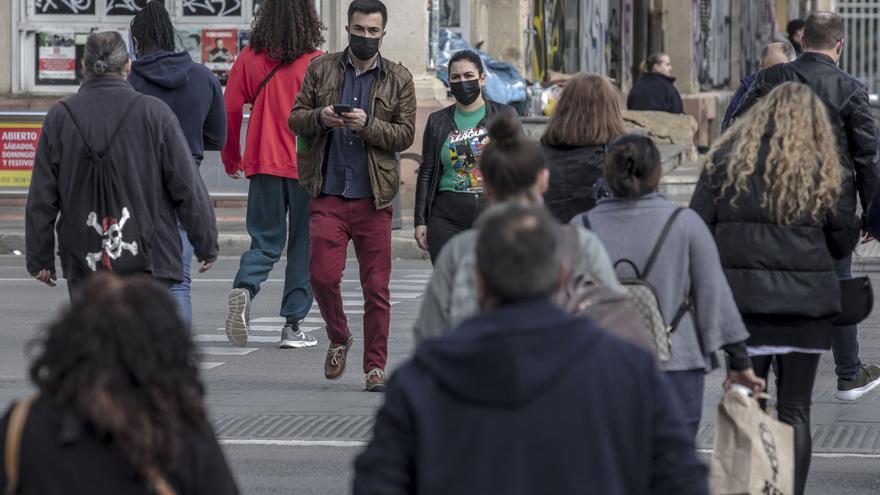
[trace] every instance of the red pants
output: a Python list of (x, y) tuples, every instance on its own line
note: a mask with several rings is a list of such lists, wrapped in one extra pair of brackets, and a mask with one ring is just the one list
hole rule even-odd
[(348, 241), (353, 241), (356, 255), (359, 265), (359, 272), (364, 298), (364, 348), (363, 369), (365, 373), (375, 368), (384, 370), (387, 360), (387, 345), (390, 321), (391, 227), (392, 211), (390, 207), (377, 211), (371, 198), (350, 200), (335, 196), (322, 196), (312, 200), (310, 207), (310, 274), (313, 293), (325, 323), (328, 337), (333, 344), (345, 344), (350, 334), (347, 323), (340, 286), (346, 262)]

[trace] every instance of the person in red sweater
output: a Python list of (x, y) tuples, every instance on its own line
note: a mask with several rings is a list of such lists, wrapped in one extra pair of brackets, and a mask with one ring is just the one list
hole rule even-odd
[[(309, 281), (309, 194), (300, 184), (296, 156), (296, 137), (287, 129), (287, 115), (294, 104), (310, 61), (322, 53), (316, 49), (324, 42), (321, 25), (312, 0), (264, 0), (255, 18), (249, 46), (241, 52), (230, 72), (225, 94), (228, 122), (228, 139), (221, 155), (227, 174), (234, 179), (250, 179), (246, 222), (252, 245), (241, 257), (240, 266), (227, 301), (229, 310), (225, 328), (228, 339), (235, 345), (246, 346), (248, 337), (250, 306), (287, 244), (287, 261), (280, 315), (286, 319), (279, 346), (283, 348), (297, 348), (317, 345), (316, 338), (299, 330), (299, 324), (312, 308), (313, 296)], [(240, 135), (244, 104), (252, 105), (243, 159), (241, 155)]]

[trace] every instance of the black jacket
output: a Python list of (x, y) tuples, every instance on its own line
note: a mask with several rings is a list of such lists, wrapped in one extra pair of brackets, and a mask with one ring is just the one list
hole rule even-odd
[(821, 349), (830, 348), (831, 330), (830, 318), (840, 311), (839, 284), (832, 258), (839, 259), (849, 256), (859, 237), (859, 224), (854, 203), (842, 198), (836, 212), (816, 221), (808, 216), (790, 225), (775, 223), (759, 203), (763, 193), (763, 172), (769, 148), (769, 131), (760, 149), (756, 171), (748, 180), (748, 194), (739, 196), (734, 207), (730, 206), (734, 191), (726, 191), (724, 197), (718, 198), (720, 178), (730, 147), (719, 150), (712, 160), (719, 165), (714, 177), (702, 174), (690, 205), (706, 222), (714, 234), (723, 268), (744, 321), (751, 334), (749, 345), (774, 345)]
[[(442, 165), (440, 157), (444, 143), (455, 126), (454, 120), (455, 104), (437, 111), (429, 116), (423, 136), (422, 153), (422, 160), (419, 170), (416, 191), (414, 218), (414, 226), (427, 225), (430, 215), (433, 203), (439, 188), (440, 179), (442, 175)], [(490, 100), (486, 100), (486, 115), (483, 122), (487, 123), (497, 116), (508, 114), (516, 116), (515, 110), (510, 106)]]
[(668, 77), (662, 74), (649, 72), (641, 75), (631, 90), (627, 98), (627, 106), (628, 110), (645, 111), (661, 111), (679, 114), (684, 113), (682, 99), (674, 84), (675, 78)]
[(198, 164), (203, 160), (204, 151), (220, 151), (225, 144), (227, 133), (227, 120), (222, 88), (218, 79), (205, 65), (194, 63), (187, 52), (155, 52), (144, 56), (132, 62), (132, 71), (128, 80), (138, 92), (154, 96), (164, 101), (170, 107), (177, 117), (193, 156)]
[[(132, 99), (139, 97), (111, 146), (109, 154), (119, 171), (132, 207), (132, 214), (140, 228), (153, 276), (178, 281), (183, 280), (182, 248), (176, 220), (181, 221), (199, 261), (214, 261), (218, 254), (218, 235), (213, 207), (176, 117), (165, 103), (151, 96), (140, 96), (123, 77), (107, 76), (85, 81), (78, 92), (65, 100), (82, 125), (92, 147), (102, 151)], [(85, 143), (73, 124), (70, 115), (57, 103), (48, 111), (39, 141), (26, 208), (26, 257), (28, 271), (33, 275), (44, 269), (55, 271), (54, 251), (56, 219), (60, 213), (58, 232), (64, 232), (60, 225), (65, 221), (65, 205), (78, 192), (71, 190), (71, 180), (78, 157), (85, 151)], [(65, 237), (60, 236), (58, 250), (64, 276), (77, 278), (80, 272), (66, 247)]]
[[(84, 423), (71, 413), (66, 414), (52, 408), (46, 399), (37, 399), (33, 404), (23, 431), (20, 453), (19, 484), (18, 495), (77, 495), (106, 494), (147, 495), (154, 493), (143, 479), (125, 462), (117, 449), (100, 440), (91, 426)], [(178, 495), (237, 495), (239, 491), (222, 452), (213, 434), (185, 426), (180, 435), (182, 449), (177, 469), (165, 474), (166, 479)], [(0, 446), (4, 445), (9, 417), (8, 412), (0, 423)], [(0, 469), (0, 488), (6, 485), (5, 470)], [(4, 451), (0, 448), (0, 466), (4, 465)]]
[(708, 494), (706, 468), (696, 457), (693, 439), (685, 432), (676, 396), (648, 353), (600, 330), (586, 319), (572, 317), (549, 302), (538, 300), (507, 306), (473, 318), (443, 337), (425, 341), (417, 350), (413, 360), (401, 367), (390, 380), (383, 406), (377, 416), (372, 441), (355, 462), (354, 494), (557, 494), (592, 493), (607, 495), (674, 494)]
[(599, 145), (579, 147), (569, 146), (551, 146), (543, 145), (542, 149), (548, 162), (550, 173), (549, 187), (544, 196), (544, 202), (549, 211), (562, 223), (567, 223), (576, 215), (587, 211), (596, 205), (593, 188), (597, 180), (603, 177), (605, 163), (606, 145)]
[[(837, 66), (829, 56), (805, 51), (795, 62), (776, 65), (760, 71), (736, 112), (735, 119), (743, 116), (757, 101), (781, 83), (791, 81), (806, 84), (816, 93), (829, 109), (829, 115), (837, 138), (841, 160), (847, 175), (855, 175), (855, 187), (858, 191), (863, 211), (868, 211), (868, 205), (873, 197), (880, 169), (880, 157), (878, 153), (878, 136), (870, 108), (867, 90), (863, 84)], [(851, 195), (855, 202), (855, 194), (851, 177), (846, 183), (845, 194)]]

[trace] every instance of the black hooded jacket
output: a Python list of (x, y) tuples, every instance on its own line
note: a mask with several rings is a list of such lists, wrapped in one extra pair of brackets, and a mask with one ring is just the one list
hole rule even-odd
[(661, 111), (678, 114), (684, 113), (682, 99), (674, 85), (675, 79), (659, 73), (648, 72), (641, 75), (631, 90), (627, 98), (627, 106), (628, 110), (645, 111)]
[(749, 346), (769, 345), (821, 349), (830, 348), (832, 327), (830, 319), (840, 311), (839, 282), (832, 259), (840, 259), (849, 255), (858, 240), (860, 232), (854, 199), (842, 194), (837, 210), (815, 220), (807, 216), (789, 225), (776, 223), (760, 204), (764, 189), (763, 175), (772, 131), (767, 130), (759, 151), (756, 173), (748, 178), (748, 193), (737, 198), (735, 206), (730, 206), (734, 191), (728, 190), (719, 198), (720, 179), (731, 146), (719, 150), (712, 160), (719, 166), (713, 177), (704, 173), (698, 184), (690, 205), (706, 222), (714, 234), (724, 271), (750, 336)]
[(219, 81), (209, 69), (203, 65), (194, 63), (187, 52), (155, 52), (143, 56), (132, 62), (132, 70), (128, 80), (138, 92), (156, 97), (162, 100), (170, 107), (177, 117), (193, 156), (198, 164), (203, 160), (204, 151), (220, 151), (225, 144), (227, 135), (227, 120), (222, 89)]
[[(828, 55), (811, 52), (806, 52), (793, 62), (775, 65), (759, 72), (733, 118), (741, 118), (760, 99), (778, 85), (787, 82), (798, 82), (809, 86), (828, 108), (831, 121), (838, 143), (841, 161), (847, 175), (855, 178), (855, 187), (858, 191), (863, 211), (869, 211), (868, 205), (873, 197), (880, 170), (879, 142), (875, 124), (871, 112), (867, 89), (862, 83), (838, 67)], [(855, 188), (847, 188), (844, 192), (855, 199)], [(847, 187), (853, 183), (847, 180)]]
[(443, 337), (425, 341), (417, 350), (415, 357), (390, 379), (384, 406), (377, 415), (373, 440), (355, 462), (354, 494), (547, 494), (594, 493), (606, 495), (675, 494), (708, 494), (706, 468), (696, 457), (693, 440), (685, 431), (675, 396), (649, 354), (595, 327), (586, 319), (572, 317), (548, 301), (535, 300), (502, 307), (469, 320)]
[(555, 146), (541, 145), (549, 166), (550, 175), (549, 187), (544, 196), (545, 207), (562, 223), (568, 223), (574, 216), (592, 209), (598, 200), (594, 186), (598, 180), (604, 176), (606, 145), (579, 146)]

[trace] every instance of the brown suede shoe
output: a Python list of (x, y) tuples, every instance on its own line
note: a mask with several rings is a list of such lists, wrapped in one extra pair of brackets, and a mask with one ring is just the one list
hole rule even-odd
[(328, 350), (324, 366), (326, 378), (332, 380), (338, 379), (344, 374), (346, 366), (347, 354), (353, 341), (352, 336), (349, 336), (345, 345), (340, 345), (331, 343)]
[(366, 376), (366, 390), (370, 392), (380, 392), (384, 391), (386, 384), (385, 374), (383, 370), (374, 367)]

